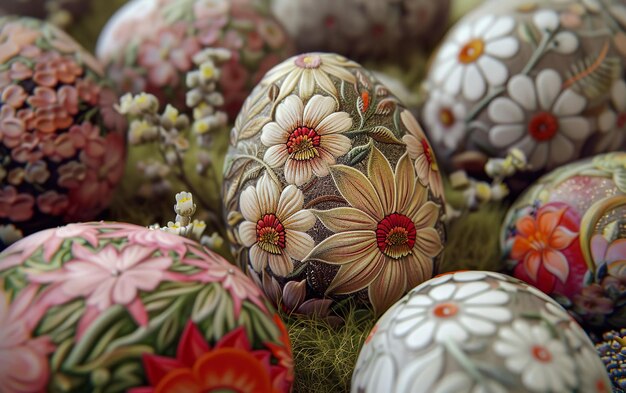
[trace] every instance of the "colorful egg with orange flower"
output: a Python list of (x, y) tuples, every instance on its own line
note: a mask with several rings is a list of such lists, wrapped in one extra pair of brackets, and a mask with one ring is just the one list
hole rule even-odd
[(100, 64), (65, 33), (51, 25), (30, 18), (0, 17), (0, 249), (27, 234), (68, 222), (91, 220), (107, 207), (123, 172), (125, 157), (125, 120), (112, 108), (118, 99), (106, 81)]
[(182, 110), (186, 107), (186, 74), (195, 67), (193, 57), (205, 48), (227, 48), (231, 53), (231, 59), (221, 67), (219, 89), (224, 98), (223, 107), (233, 120), (249, 92), (268, 70), (293, 53), (292, 43), (280, 24), (273, 18), (266, 0), (132, 0), (119, 10), (106, 25), (98, 41), (97, 56), (105, 63), (108, 75), (121, 92), (145, 92), (156, 95), (162, 103), (168, 103)]
[(466, 271), (443, 275), (428, 281), (412, 290), (381, 317), (371, 331), (360, 352), (352, 378), (351, 393), (445, 392), (540, 393), (566, 392), (575, 393), (609, 393), (612, 386), (603, 363), (586, 333), (567, 312), (553, 300), (535, 288), (511, 277), (499, 273), (479, 271)]
[(593, 329), (605, 329), (620, 328), (626, 324), (626, 152), (605, 154), (565, 166), (543, 177), (523, 194), (510, 209), (504, 222), (501, 235), (501, 243), (508, 270), (515, 276), (537, 287), (551, 296), (567, 309), (586, 327)]
[(195, 242), (166, 232), (123, 223), (89, 222), (44, 230), (15, 243), (0, 254), (0, 392), (72, 391), (151, 392), (225, 391), (274, 393), (290, 391), (293, 379), (292, 358), (288, 336), (284, 325), (258, 287), (233, 265)]
[(478, 174), (484, 174), (483, 168), (489, 158), (505, 156), (510, 149), (517, 148), (525, 154), (531, 167), (529, 171), (517, 174), (510, 182), (516, 189), (528, 185), (544, 173), (581, 158), (626, 148), (626, 17), (626, 5), (620, 0), (490, 1), (464, 17), (450, 32), (433, 58), (428, 76), (424, 84), (424, 102), (421, 112), (424, 127), (442, 161), (449, 170), (462, 169)]
[(408, 53), (433, 46), (442, 36), (447, 25), (452, 1), (407, 0), (272, 0), (273, 11), (294, 39), (300, 52), (318, 51), (335, 52), (356, 59), (370, 60), (374, 58), (397, 59), (400, 54), (404, 61)]
[(223, 192), (224, 212), (234, 253), (240, 267), (249, 273), (273, 300), (290, 312), (328, 316), (338, 301), (349, 298), (371, 305), (379, 315), (410, 289), (432, 276), (437, 270), (445, 240), (443, 218), (445, 205), (442, 182), (435, 157), (418, 122), (372, 74), (356, 63), (336, 54), (308, 53), (291, 58), (271, 70), (247, 99), (231, 133), (231, 147), (226, 157)]

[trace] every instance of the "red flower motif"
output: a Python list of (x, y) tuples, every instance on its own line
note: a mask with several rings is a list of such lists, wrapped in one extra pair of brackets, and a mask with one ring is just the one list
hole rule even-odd
[(272, 352), (265, 350), (253, 350), (246, 335), (244, 327), (239, 327), (223, 337), (211, 348), (196, 325), (189, 320), (185, 328), (177, 349), (176, 358), (170, 358), (146, 353), (143, 357), (144, 368), (150, 386), (131, 389), (129, 393), (143, 393), (180, 392), (197, 393), (216, 390), (257, 393), (271, 393), (289, 390), (290, 383), (282, 390), (273, 387), (275, 379), (286, 373), (285, 366), (271, 364)]

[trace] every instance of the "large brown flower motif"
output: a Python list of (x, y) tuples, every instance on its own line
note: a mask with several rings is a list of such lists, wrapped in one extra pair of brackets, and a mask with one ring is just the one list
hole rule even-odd
[(389, 162), (375, 146), (368, 160), (367, 177), (356, 169), (343, 165), (332, 166), (330, 171), (338, 190), (351, 206), (313, 212), (327, 228), (335, 233), (315, 247), (304, 261), (315, 260), (341, 266), (327, 290), (328, 294), (342, 295), (368, 288), (368, 295), (376, 313), (381, 314), (407, 291), (433, 276), (433, 259), (442, 251), (442, 241), (435, 227), (439, 218), (440, 206), (428, 200), (428, 190), (417, 180), (411, 160), (407, 154), (403, 155), (398, 162), (395, 175)]

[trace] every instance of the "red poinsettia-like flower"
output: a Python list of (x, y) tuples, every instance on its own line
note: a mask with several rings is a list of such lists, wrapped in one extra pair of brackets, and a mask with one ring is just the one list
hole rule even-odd
[(143, 357), (144, 368), (150, 386), (131, 389), (129, 393), (175, 393), (180, 392), (195, 393), (219, 391), (231, 391), (245, 393), (275, 393), (289, 391), (290, 383), (285, 384), (285, 377), (289, 370), (282, 363), (272, 364), (272, 350), (253, 350), (243, 327), (239, 327), (224, 336), (211, 348), (196, 325), (189, 320), (185, 328), (177, 349), (176, 359), (146, 353)]

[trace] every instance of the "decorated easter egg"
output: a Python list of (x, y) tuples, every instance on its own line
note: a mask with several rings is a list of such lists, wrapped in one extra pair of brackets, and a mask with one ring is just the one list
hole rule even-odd
[(204, 48), (225, 48), (231, 51), (231, 59), (223, 66), (219, 86), (224, 98), (223, 106), (231, 117), (235, 117), (248, 93), (267, 71), (292, 53), (292, 45), (282, 27), (271, 14), (267, 2), (259, 0), (133, 0), (120, 9), (107, 24), (98, 40), (97, 55), (106, 65), (108, 74), (121, 91), (137, 93), (144, 91), (155, 95), (163, 102), (169, 103), (182, 110), (185, 106), (185, 74), (192, 69), (194, 56)]
[(173, 234), (123, 223), (89, 222), (40, 231), (14, 244), (0, 254), (0, 388), (1, 392), (70, 391), (153, 392), (225, 391), (274, 393), (290, 391), (293, 375), (290, 345), (285, 327), (257, 286), (239, 270), (220, 257), (192, 241)]
[(0, 249), (24, 234), (30, 234), (40, 229), (60, 225), (65, 222), (92, 220), (108, 205), (115, 187), (122, 175), (125, 157), (125, 120), (112, 108), (118, 98), (108, 86), (99, 63), (72, 39), (59, 29), (34, 19), (3, 17), (0, 21)]
[(551, 296), (567, 309), (588, 328), (619, 328), (626, 325), (625, 287), (626, 283), (626, 152), (606, 154), (565, 166), (543, 177), (523, 194), (510, 209), (503, 224), (501, 235), (501, 245), (508, 269), (514, 276), (530, 283)]
[(611, 392), (611, 385), (606, 370), (584, 330), (554, 301), (535, 288), (500, 273), (467, 271), (444, 275), (431, 280), (413, 289), (382, 316), (372, 330), (360, 352), (352, 379), (352, 393), (384, 392), (492, 392), (497, 393), (546, 392)]
[(350, 0), (346, 1), (324, 0), (273, 0), (272, 6), (277, 17), (283, 24), (295, 41), (299, 51), (320, 51), (335, 52), (356, 59), (390, 58), (406, 57), (406, 53), (434, 44), (444, 32), (450, 11), (450, 1), (408, 0)]
[(350, 297), (373, 306), (375, 313), (381, 313), (410, 289), (427, 279), (436, 271), (445, 239), (443, 222), (444, 200), (442, 181), (433, 152), (417, 121), (374, 76), (356, 63), (336, 54), (308, 53), (291, 58), (271, 70), (247, 99), (231, 133), (231, 146), (226, 158), (223, 191), (224, 212), (237, 261), (264, 289), (269, 296), (292, 312), (307, 314), (327, 314), (336, 301)]
[(424, 103), (421, 114), (425, 129), (441, 159), (448, 169), (462, 169), (479, 174), (489, 158), (505, 156), (510, 149), (518, 148), (525, 154), (531, 167), (527, 174), (520, 174), (513, 180), (525, 185), (540, 175), (561, 165), (589, 155), (618, 150), (626, 145), (626, 85), (624, 69), (626, 58), (626, 6), (620, 0), (602, 1), (592, 0), (538, 1), (516, 0), (512, 1), (490, 1), (466, 16), (448, 34), (434, 58), (424, 88)]

